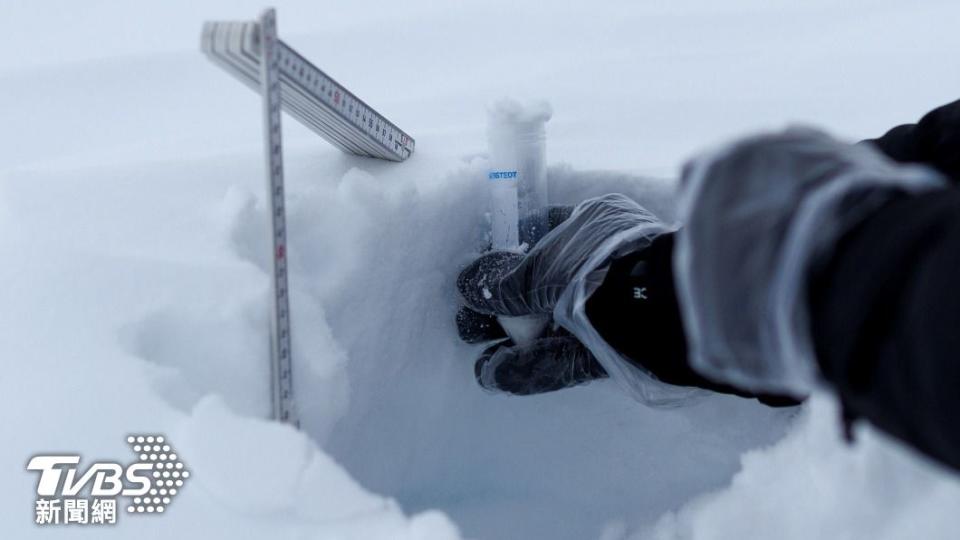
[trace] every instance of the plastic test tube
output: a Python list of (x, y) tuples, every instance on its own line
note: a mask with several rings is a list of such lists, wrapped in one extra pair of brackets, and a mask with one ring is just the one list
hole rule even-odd
[(544, 103), (524, 106), (513, 100), (503, 100), (492, 106), (489, 117), (488, 138), (490, 153), (490, 166), (487, 179), (491, 185), (491, 223), (492, 241), (494, 249), (512, 249), (530, 247), (547, 232), (548, 185), (547, 186), (545, 124), (551, 116), (550, 106)]
[[(551, 116), (549, 104), (541, 103), (525, 106), (513, 100), (504, 100), (497, 103), (489, 110), (488, 140), (490, 152), (490, 166), (487, 173), (487, 180), (490, 185), (491, 242), (493, 249), (528, 249), (548, 232), (548, 190), (546, 168), (545, 124)], [(524, 317), (498, 317), (499, 321), (514, 342), (520, 344), (531, 341), (541, 334), (549, 319), (547, 315)]]

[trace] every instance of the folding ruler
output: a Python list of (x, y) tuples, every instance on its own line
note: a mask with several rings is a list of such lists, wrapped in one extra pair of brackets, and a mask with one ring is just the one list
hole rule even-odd
[(205, 22), (202, 35), (202, 50), (213, 61), (263, 96), (264, 137), (273, 247), (272, 291), (274, 300), (271, 321), (271, 379), (272, 413), (276, 420), (300, 426), (294, 399), (290, 323), (285, 209), (284, 200), (281, 124), (281, 108), (345, 152), (394, 161), (404, 161), (414, 151), (414, 140), (393, 124), (291, 48), (278, 39), (275, 10), (271, 8), (264, 11), (257, 22)]
[[(402, 162), (413, 153), (415, 144), (411, 137), (302, 56), (280, 40), (276, 40), (283, 110), (342, 150), (353, 154)], [(213, 61), (254, 90), (261, 91), (260, 61), (261, 57), (261, 24), (266, 11), (259, 22), (207, 22), (204, 26), (202, 38), (202, 50)]]

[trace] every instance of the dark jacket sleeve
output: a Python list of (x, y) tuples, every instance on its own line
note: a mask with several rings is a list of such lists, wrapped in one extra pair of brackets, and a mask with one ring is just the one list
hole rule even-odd
[(863, 418), (939, 461), (960, 471), (960, 290), (955, 283), (960, 270), (960, 189), (951, 189), (894, 199), (846, 235), (838, 244), (832, 258), (812, 273), (809, 290), (810, 321), (816, 356), (823, 377), (837, 392), (848, 420)]
[(960, 184), (960, 100), (935, 108), (925, 115), (918, 123), (901, 125), (891, 129), (880, 138), (863, 141), (877, 147), (890, 158), (902, 163), (920, 163), (932, 166), (951, 179), (954, 184)]
[[(847, 418), (863, 418), (943, 464), (960, 471), (960, 291), (955, 279), (960, 273), (960, 189), (940, 189), (910, 193), (904, 188), (887, 188), (890, 198), (832, 244), (829, 256), (817, 260), (807, 277), (807, 303), (811, 338), (822, 379), (837, 392)], [(660, 269), (669, 268), (674, 239), (665, 237), (645, 250), (614, 260), (603, 283), (587, 303), (587, 313), (595, 327), (612, 346), (665, 381), (740, 393), (701, 377), (690, 368), (672, 275)], [(958, 184), (960, 177), (960, 101), (933, 110), (916, 124), (896, 127), (881, 138), (867, 141), (898, 162), (928, 164)], [(872, 197), (871, 188), (851, 192), (843, 203), (856, 208), (859, 197)], [(643, 290), (642, 301), (633, 296)]]

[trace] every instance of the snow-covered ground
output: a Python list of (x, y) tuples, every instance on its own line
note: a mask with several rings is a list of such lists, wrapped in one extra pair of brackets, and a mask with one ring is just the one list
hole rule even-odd
[[(639, 406), (608, 382), (529, 399), (487, 395), (473, 383), (472, 360), (478, 350), (455, 339), (453, 276), (472, 254), (484, 217), (485, 106), (501, 96), (545, 98), (555, 110), (548, 127), (551, 197), (562, 204), (609, 191), (629, 193), (669, 219), (673, 176), (689, 153), (731, 135), (799, 120), (820, 125), (851, 139), (874, 136), (960, 94), (956, 2), (825, 1), (528, 2), (276, 3), (283, 38), (417, 138), (417, 153), (403, 165), (345, 156), (287, 117), (285, 132), (296, 373), (303, 432), (268, 422), (265, 242), (259, 99), (197, 52), (202, 20), (254, 18), (262, 6), (251, 1), (125, 3), (60, 1), (6, 4), (0, 51), (0, 342), (4, 365), (0, 402), (4, 444), (0, 448), (2, 537), (73, 536), (136, 538), (604, 538), (956, 538), (960, 533), (960, 477), (935, 467), (863, 425), (853, 448), (842, 443), (831, 398), (819, 395), (800, 411), (775, 411), (741, 399), (713, 396), (686, 408), (658, 411)], [(121, 516), (117, 527), (36, 527), (32, 521), (37, 477), (23, 468), (32, 454), (74, 450), (88, 459), (127, 459), (128, 432), (163, 432), (177, 447), (194, 476), (164, 516)]]

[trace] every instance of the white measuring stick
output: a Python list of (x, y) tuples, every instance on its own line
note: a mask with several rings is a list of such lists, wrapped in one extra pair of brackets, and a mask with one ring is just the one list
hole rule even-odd
[[(403, 161), (414, 152), (415, 142), (411, 137), (283, 42), (277, 39), (279, 77), (282, 90), (281, 98), (283, 109), (305, 125), (345, 152), (394, 161)], [(201, 47), (209, 58), (254, 90), (261, 91), (261, 65), (259, 25), (255, 22), (208, 22), (204, 25)]]
[(278, 46), (275, 10), (267, 8), (261, 16), (259, 21), (261, 59), (259, 79), (263, 98), (264, 136), (268, 195), (270, 205), (273, 257), (271, 290), (273, 298), (271, 325), (271, 378), (272, 412), (274, 419), (300, 427), (294, 399), (288, 284), (288, 274), (283, 175), (281, 117), (281, 87), (279, 77), (280, 50)]

